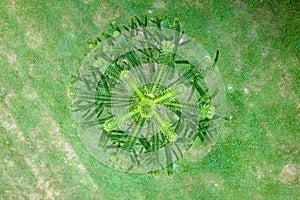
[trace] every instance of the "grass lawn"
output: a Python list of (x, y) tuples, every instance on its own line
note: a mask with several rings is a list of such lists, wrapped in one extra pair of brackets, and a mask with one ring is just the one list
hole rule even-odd
[[(127, 0), (60, 0), (0, 0), (0, 172), (0, 199), (241, 199), (300, 199), (300, 193), (300, 1), (293, 0), (279, 1), (263, 0), (209, 1), (151, 0), (143, 2)], [(67, 88), (89, 50), (86, 44), (87, 40), (93, 38), (106, 29), (110, 21), (127, 22), (132, 16), (144, 14), (164, 16), (168, 20), (178, 17), (181, 21), (185, 32), (204, 46), (213, 57), (217, 49), (221, 50), (217, 64), (223, 79), (227, 95), (227, 121), (218, 143), (211, 153), (203, 159), (185, 158), (178, 163), (174, 177), (170, 179), (164, 173), (159, 179), (147, 174), (128, 174), (116, 171), (103, 165), (89, 154), (81, 142), (73, 125), (73, 118), (70, 109), (71, 101), (67, 96)]]

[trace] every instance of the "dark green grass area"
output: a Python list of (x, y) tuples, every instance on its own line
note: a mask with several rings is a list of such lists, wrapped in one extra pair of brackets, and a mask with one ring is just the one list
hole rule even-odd
[[(136, 1), (100, 1), (96, 0), (56, 1), (21, 1), (5, 0), (0, 2), (0, 168), (0, 199), (40, 199), (45, 198), (72, 199), (297, 199), (300, 195), (300, 86), (300, 5), (299, 1), (233, 1), (147, 1), (143, 3)], [(220, 54), (217, 65), (222, 75), (227, 95), (227, 121), (219, 141), (211, 153), (203, 159), (184, 159), (177, 164), (175, 175), (171, 180), (164, 173), (159, 179), (149, 175), (129, 174), (116, 171), (101, 164), (89, 154), (81, 142), (74, 128), (72, 114), (69, 108), (71, 102), (67, 95), (67, 88), (89, 50), (85, 42), (106, 30), (110, 21), (126, 22), (134, 15), (141, 15), (145, 13), (150, 16), (159, 15), (170, 21), (175, 17), (179, 18), (187, 34), (202, 44), (212, 57), (219, 48)]]

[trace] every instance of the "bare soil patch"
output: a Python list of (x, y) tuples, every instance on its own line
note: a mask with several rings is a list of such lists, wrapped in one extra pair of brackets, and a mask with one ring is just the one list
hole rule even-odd
[(154, 2), (153, 5), (154, 8), (161, 9), (165, 8), (166, 4), (162, 1), (160, 0), (158, 0)]
[(279, 181), (284, 184), (285, 184), (285, 185), (294, 183), (297, 179), (297, 175), (299, 174), (297, 169), (295, 165), (293, 164), (288, 164), (284, 166), (281, 171), (279, 175)]
[(32, 49), (36, 49), (40, 47), (41, 45), (42, 47), (43, 42), (43, 38), (41, 32), (38, 31), (31, 28), (28, 28), (27, 32), (26, 30), (24, 37), (25, 35), (25, 41), (28, 47)]

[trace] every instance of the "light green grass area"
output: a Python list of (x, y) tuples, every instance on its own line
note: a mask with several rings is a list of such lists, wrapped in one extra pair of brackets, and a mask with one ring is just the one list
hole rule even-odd
[[(86, 0), (29, 0), (0, 0), (0, 172), (0, 199), (300, 199), (300, 27), (300, 2), (295, 0), (278, 1), (264, 0), (208, 1), (170, 1), (151, 0), (144, 3), (138, 1), (120, 0), (116, 1)], [(127, 174), (108, 168), (92, 157), (82, 144), (74, 128), (72, 114), (70, 110), (71, 101), (67, 96), (67, 87), (84, 59), (84, 54), (90, 52), (85, 42), (106, 30), (110, 21), (127, 22), (131, 16), (145, 14), (150, 16), (159, 15), (171, 21), (175, 16), (180, 19), (186, 33), (200, 42), (213, 57), (218, 48), (220, 55), (217, 65), (222, 75), (227, 94), (227, 115), (229, 119), (217, 144), (211, 153), (202, 160), (185, 158), (178, 163), (174, 177), (170, 179), (165, 175), (155, 178), (147, 174)]]

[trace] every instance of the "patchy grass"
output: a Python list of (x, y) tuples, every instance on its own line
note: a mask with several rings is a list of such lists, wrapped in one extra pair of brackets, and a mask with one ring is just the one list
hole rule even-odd
[[(0, 153), (1, 164), (0, 199), (75, 199), (201, 199), (297, 199), (300, 195), (300, 89), (299, 65), (300, 51), (298, 44), (300, 40), (300, 5), (298, 1), (287, 1), (279, 3), (272, 1), (212, 1), (204, 0), (187, 2), (154, 0), (143, 3), (136, 1), (98, 1), (94, 0), (34, 1), (2, 0), (0, 4)], [(88, 50), (85, 44), (87, 39), (95, 37), (113, 19), (124, 23), (133, 15), (139, 15), (143, 13), (163, 15), (168, 19), (176, 17), (180, 18), (187, 33), (202, 43), (210, 54), (214, 55), (216, 49), (221, 50), (218, 65), (223, 78), (227, 93), (227, 112), (230, 120), (226, 123), (219, 142), (210, 154), (201, 160), (192, 155), (177, 164), (177, 171), (172, 180), (162, 175), (158, 180), (148, 175), (126, 174), (107, 168), (94, 159), (84, 148), (72, 127), (72, 116), (69, 110), (70, 102), (66, 94), (66, 88), (71, 80), (70, 75), (75, 74)]]

